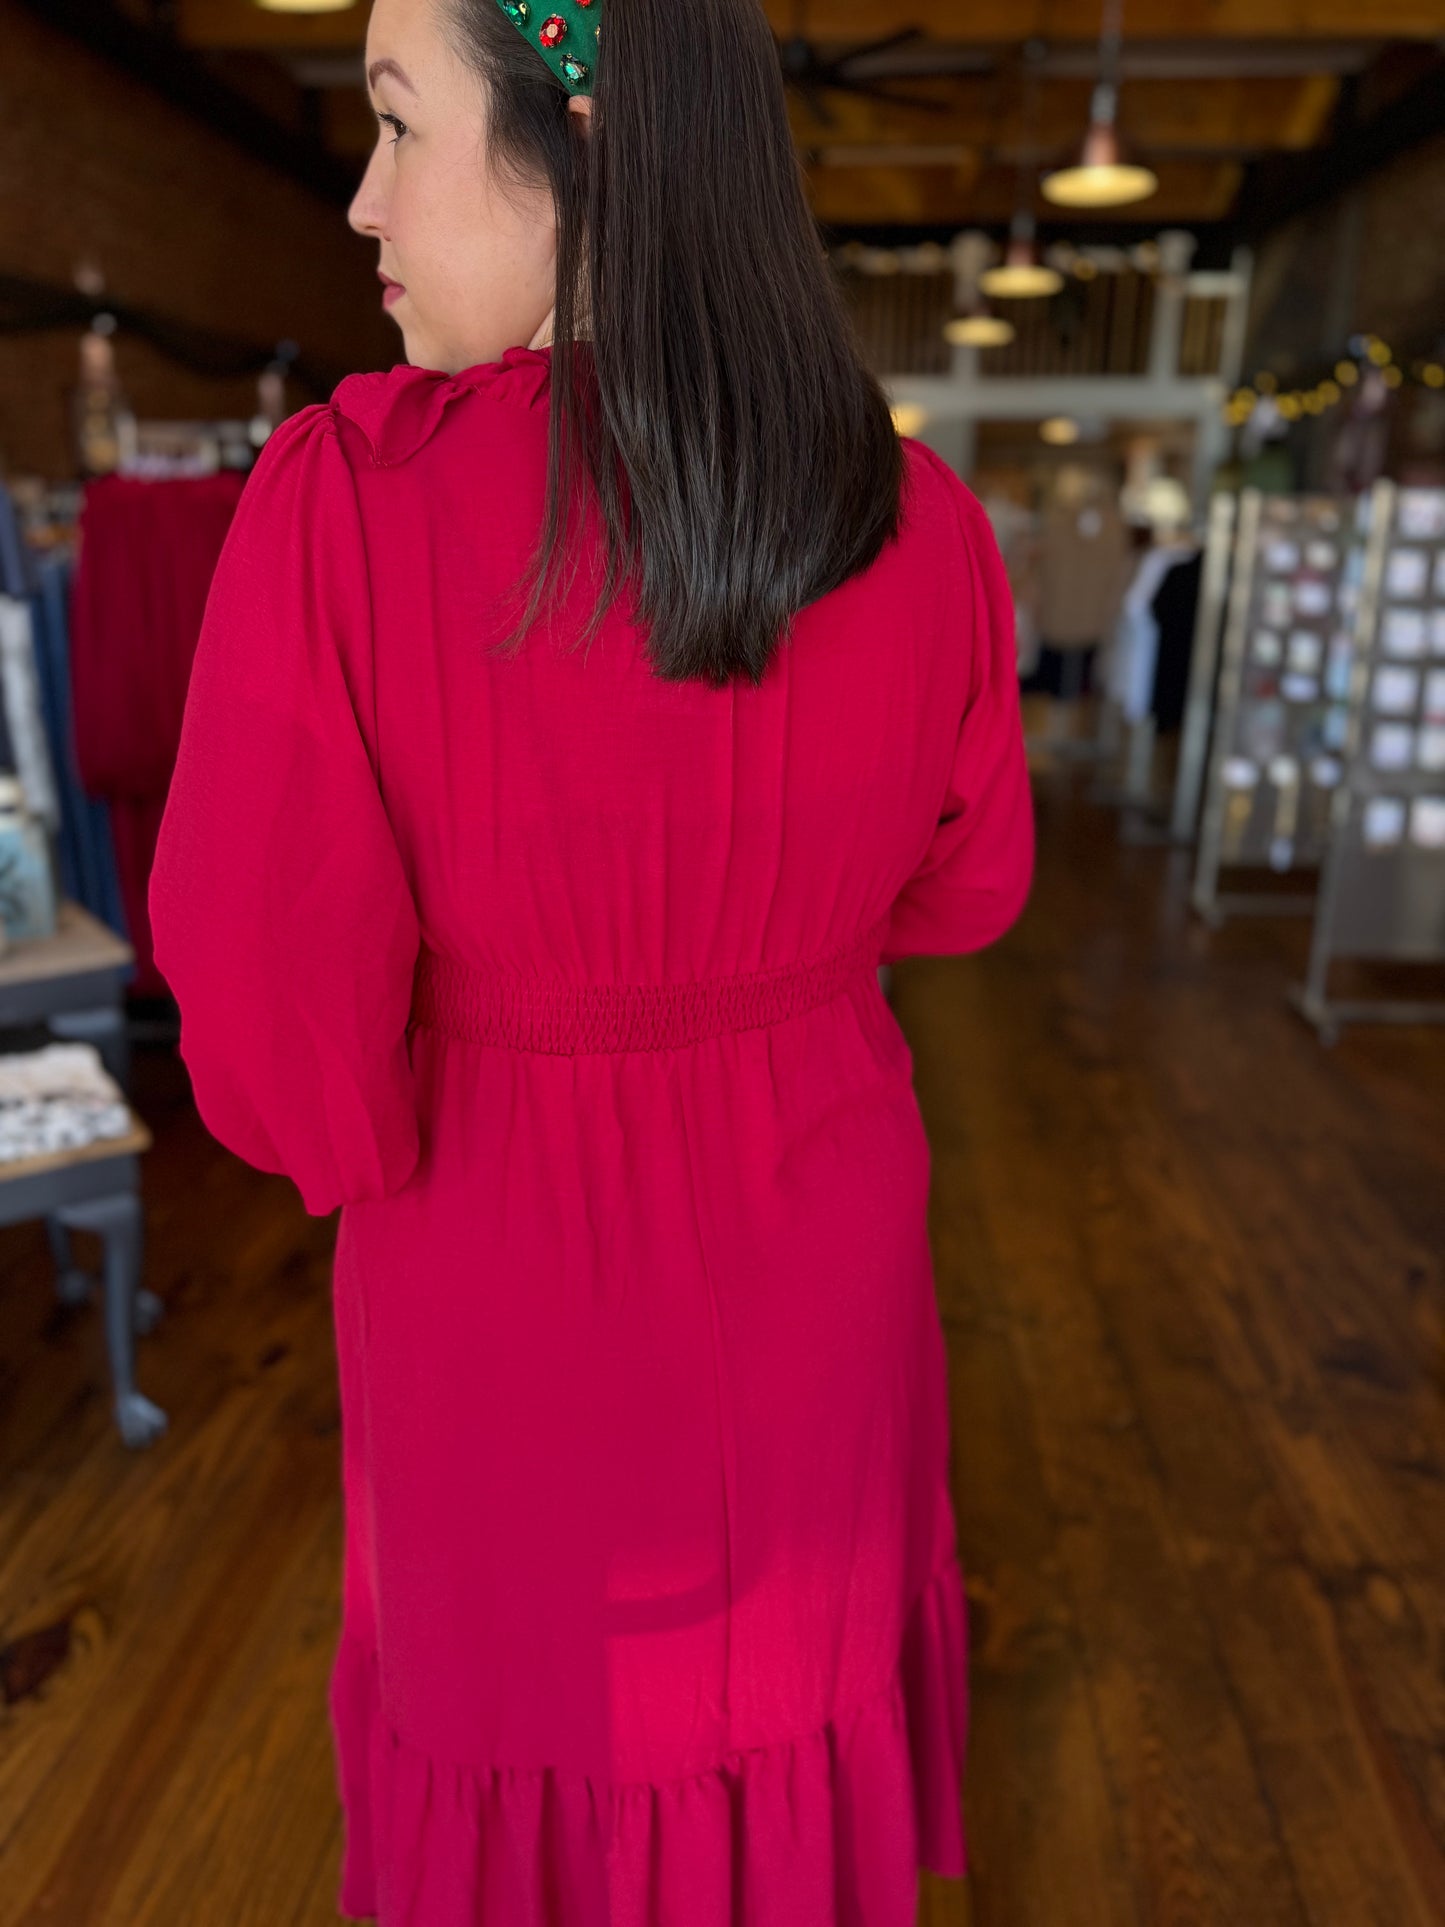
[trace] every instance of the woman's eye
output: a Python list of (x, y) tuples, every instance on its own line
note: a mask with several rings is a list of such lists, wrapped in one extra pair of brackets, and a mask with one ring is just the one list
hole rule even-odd
[(381, 123), (393, 126), (396, 131), (395, 136), (390, 144), (395, 145), (402, 135), (407, 131), (405, 123), (392, 113), (379, 113), (377, 117)]

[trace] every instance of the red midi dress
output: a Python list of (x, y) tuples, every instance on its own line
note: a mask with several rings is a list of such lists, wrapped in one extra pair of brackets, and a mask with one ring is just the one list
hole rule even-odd
[(966, 1611), (951, 1502), (947, 1370), (926, 1233), (930, 1162), (907, 1045), (878, 981), (879, 961), (980, 949), (1015, 921), (1031, 889), (1034, 841), (1007, 581), (981, 508), (939, 456), (907, 439), (904, 524), (874, 566), (803, 610), (760, 685), (668, 684), (652, 675), (625, 599), (586, 649), (566, 649), (592, 604), (604, 557), (590, 498), (572, 599), (509, 660), (486, 647), (542, 522), (552, 349), (517, 348), (453, 375), (409, 366), (352, 376), (274, 431), (246, 485), (210, 591), (149, 890), (156, 959), (181, 1009), (180, 1045), (204, 1125), (254, 1167), (291, 1177), (312, 1215), (340, 1209), (334, 1271), (345, 1509), (344, 1610), (328, 1693), (345, 1827), (339, 1910), (390, 1927), (913, 1927), (918, 1868), (965, 1870)]

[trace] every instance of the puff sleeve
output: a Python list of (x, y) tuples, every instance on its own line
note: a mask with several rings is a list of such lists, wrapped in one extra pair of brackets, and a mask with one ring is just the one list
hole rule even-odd
[(395, 1192), (410, 1179), (421, 1150), (407, 1032), (419, 919), (377, 782), (361, 719), (373, 714), (372, 623), (366, 552), (354, 479), (331, 407), (318, 403), (291, 416), (272, 433), (247, 479), (209, 589), (148, 890), (156, 962), (181, 1010), (180, 1046), (202, 1120), (212, 1135), (254, 1167), (291, 1177), (311, 1215)]
[(892, 904), (881, 960), (885, 965), (910, 954), (951, 955), (979, 950), (1001, 937), (1019, 917), (1031, 891), (1035, 851), (1035, 821), (1023, 735), (1013, 602), (1005, 568), (985, 512), (951, 467), (920, 443), (928, 465), (940, 472), (951, 506), (945, 619), (951, 631), (948, 643), (967, 651), (966, 687), (940, 812), (925, 854)]

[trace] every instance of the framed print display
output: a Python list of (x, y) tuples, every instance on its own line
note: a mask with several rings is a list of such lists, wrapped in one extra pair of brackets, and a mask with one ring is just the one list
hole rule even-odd
[(1378, 483), (1359, 518), (1367, 533), (1354, 631), (1354, 663), (1342, 773), (1333, 802), (1306, 981), (1291, 993), (1291, 1002), (1331, 1040), (1345, 1021), (1436, 1022), (1445, 1020), (1445, 1002), (1385, 999), (1341, 1001), (1327, 994), (1330, 964), (1341, 957), (1409, 964), (1445, 964), (1445, 599), (1445, 490)]
[[(1222, 889), (1223, 872), (1251, 870), (1317, 876), (1326, 848), (1354, 692), (1355, 624), (1364, 558), (1354, 503), (1348, 497), (1267, 495), (1246, 490), (1240, 500), (1214, 726), (1193, 892), (1194, 907), (1214, 925), (1235, 911), (1309, 912), (1313, 900), (1297, 884), (1288, 891)], [(1246, 803), (1236, 775), (1245, 763), (1258, 772)], [(1415, 656), (1401, 652), (1400, 666), (1423, 659), (1426, 637), (1422, 626)], [(1401, 685), (1386, 683), (1384, 694), (1399, 697)]]

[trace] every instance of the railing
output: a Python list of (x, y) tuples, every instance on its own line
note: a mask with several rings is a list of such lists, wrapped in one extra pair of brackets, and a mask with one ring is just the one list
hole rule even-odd
[[(992, 302), (991, 309), (1014, 326), (1016, 336), (1007, 346), (977, 350), (977, 372), (981, 377), (1142, 376), (1149, 371), (1159, 279), (1154, 274), (1131, 269), (1119, 272), (1069, 273), (1059, 294), (1043, 299)], [(933, 272), (870, 273), (840, 266), (839, 280), (869, 365), (879, 376), (948, 374), (954, 367), (954, 350), (942, 330), (957, 308), (955, 274), (948, 268)], [(1199, 379), (1219, 375), (1228, 351), (1229, 296), (1217, 292), (1192, 292), (1186, 278), (1176, 374)]]

